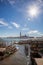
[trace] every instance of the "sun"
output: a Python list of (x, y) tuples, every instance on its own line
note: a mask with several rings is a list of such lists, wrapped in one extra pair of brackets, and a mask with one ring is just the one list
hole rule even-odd
[(30, 7), (28, 13), (29, 11), (29, 16), (32, 17), (36, 17), (38, 14), (38, 7), (34, 6), (32, 6)]
[(36, 16), (37, 14), (37, 10), (35, 8), (31, 8), (30, 11), (30, 15), (32, 16)]

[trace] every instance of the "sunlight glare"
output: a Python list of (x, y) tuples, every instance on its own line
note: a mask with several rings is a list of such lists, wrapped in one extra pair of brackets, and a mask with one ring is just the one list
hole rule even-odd
[(30, 7), (28, 13), (29, 11), (29, 15), (32, 17), (36, 17), (38, 14), (38, 8), (34, 6), (32, 7)]

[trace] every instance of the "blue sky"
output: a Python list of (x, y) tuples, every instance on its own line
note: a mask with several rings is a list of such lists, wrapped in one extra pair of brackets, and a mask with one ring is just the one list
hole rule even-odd
[(19, 36), (20, 30), (22, 34), (22, 35), (26, 35), (25, 34), (29, 36), (43, 36), (43, 0), (0, 0), (0, 37), (13, 36)]

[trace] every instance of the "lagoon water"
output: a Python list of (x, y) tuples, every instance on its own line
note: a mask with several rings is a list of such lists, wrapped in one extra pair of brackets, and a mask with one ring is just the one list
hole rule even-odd
[(9, 41), (14, 41), (18, 42), (22, 40), (27, 40), (29, 38), (23, 39), (25, 38), (3, 38), (3, 40), (7, 41), (11, 42)]
[(28, 37), (27, 39), (19, 38), (2, 38), (6, 43), (6, 45), (9, 45), (14, 42), (18, 42), (24, 40), (28, 40)]

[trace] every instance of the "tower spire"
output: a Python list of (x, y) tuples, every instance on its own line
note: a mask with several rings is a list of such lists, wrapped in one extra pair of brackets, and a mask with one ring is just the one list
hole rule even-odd
[(21, 37), (21, 31), (20, 33), (20, 39)]

